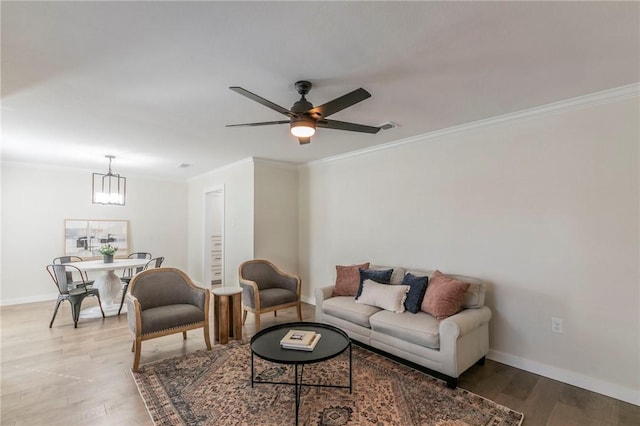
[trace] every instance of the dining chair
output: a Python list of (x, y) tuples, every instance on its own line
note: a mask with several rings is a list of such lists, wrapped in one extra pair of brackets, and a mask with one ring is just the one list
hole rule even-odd
[[(78, 321), (82, 302), (86, 297), (91, 296), (97, 297), (101, 313), (103, 318), (105, 317), (98, 289), (89, 287), (84, 281), (84, 276), (78, 268), (72, 265), (50, 264), (46, 268), (58, 290), (59, 294), (57, 298), (56, 304), (49, 328), (51, 328), (56, 317), (58, 309), (62, 301), (67, 300), (70, 302), (72, 310), (72, 316), (74, 323), (74, 328), (77, 328)], [(67, 279), (68, 273), (78, 273), (83, 278), (81, 282), (75, 281), (70, 281)]]
[[(133, 272), (134, 267), (129, 269), (130, 272), (128, 276), (124, 276), (120, 279), (123, 283), (123, 287), (121, 303), (117, 315), (120, 315), (131, 280), (135, 275), (143, 271), (152, 268), (160, 268), (164, 260), (164, 257), (152, 258), (151, 253), (141, 252), (129, 254), (128, 258), (141, 259), (152, 259), (143, 266), (135, 268), (135, 274)], [(125, 275), (128, 273), (125, 270)]]
[[(70, 256), (65, 256), (57, 257), (52, 260), (52, 264), (63, 264), (82, 261), (85, 260), (81, 257), (68, 255)], [(93, 285), (94, 281), (88, 279), (88, 276), (86, 272), (80, 271), (81, 280), (76, 280), (74, 281), (73, 277), (73, 273), (67, 270), (67, 280), (73, 282), (79, 282), (83, 281), (88, 286)]]
[(260, 328), (260, 314), (273, 311), (275, 316), (278, 310), (291, 307), (296, 307), (298, 320), (302, 322), (301, 309), (301, 280), (299, 276), (283, 272), (271, 262), (261, 259), (256, 259), (243, 262), (239, 267), (239, 283), (243, 290), (242, 294), (243, 324), (245, 323), (248, 311), (254, 313), (256, 333)]

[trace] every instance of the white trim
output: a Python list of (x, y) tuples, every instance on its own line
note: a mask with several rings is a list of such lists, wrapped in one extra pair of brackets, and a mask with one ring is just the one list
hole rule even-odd
[(187, 178), (186, 181), (189, 182), (200, 179), (206, 176), (218, 173), (219, 172), (236, 167), (243, 164), (249, 163), (253, 164), (254, 160), (253, 157), (246, 157), (246, 158), (233, 162), (212, 170), (207, 171), (201, 174)]
[(43, 295), (23, 297), (10, 299), (4, 299), (0, 300), (0, 306), (7, 306), (46, 301), (56, 301), (58, 294), (54, 293), (49, 295)]
[(323, 164), (364, 154), (387, 149), (406, 144), (423, 141), (444, 136), (455, 134), (503, 123), (535, 119), (595, 106), (612, 102), (616, 102), (640, 96), (640, 83), (634, 83), (629, 85), (568, 99), (519, 111), (459, 125), (378, 145), (301, 164), (298, 168), (309, 167), (319, 164)]
[(494, 350), (490, 350), (487, 356), (487, 358), (513, 367), (533, 373), (604, 395), (632, 404), (640, 406), (640, 390), (625, 387), (582, 374), (524, 358)]
[[(0, 160), (0, 164), (9, 166), (48, 171), (73, 172), (78, 173), (85, 173), (89, 174), (96, 172), (100, 172), (100, 169), (93, 168), (66, 166), (62, 165), (33, 162), (6, 160)], [(125, 177), (152, 181), (156, 181), (178, 183), (186, 183), (185, 179), (181, 177), (172, 177), (168, 176), (164, 177), (150, 174), (132, 173), (125, 171), (121, 175), (126, 175)]]
[(315, 299), (310, 297), (300, 295), (302, 296), (300, 298), (302, 302), (316, 306), (315, 305)]
[(255, 164), (257, 163), (266, 165), (274, 168), (278, 168), (288, 170), (296, 170), (300, 164), (282, 161), (266, 159), (257, 157), (253, 158)]

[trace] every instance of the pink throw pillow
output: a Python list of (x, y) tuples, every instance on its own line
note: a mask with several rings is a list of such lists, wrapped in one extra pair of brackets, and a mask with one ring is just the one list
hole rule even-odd
[(430, 278), (424, 298), (421, 305), (421, 310), (434, 316), (436, 319), (441, 320), (459, 312), (463, 302), (465, 294), (468, 289), (470, 284), (455, 279), (447, 276), (436, 270)]
[(336, 283), (333, 292), (333, 296), (356, 296), (360, 282), (360, 275), (359, 268), (368, 269), (370, 264), (368, 262), (363, 264), (346, 266), (336, 265)]

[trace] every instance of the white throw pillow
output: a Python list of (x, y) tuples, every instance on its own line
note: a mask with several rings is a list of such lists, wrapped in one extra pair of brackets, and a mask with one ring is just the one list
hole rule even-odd
[(363, 282), (363, 288), (361, 296), (355, 302), (375, 306), (397, 313), (401, 313), (405, 311), (404, 303), (407, 296), (410, 286), (406, 285), (396, 285), (380, 284), (368, 279)]

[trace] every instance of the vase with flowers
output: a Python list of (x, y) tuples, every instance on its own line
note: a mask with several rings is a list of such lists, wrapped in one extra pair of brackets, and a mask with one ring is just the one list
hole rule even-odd
[(104, 244), (106, 245), (101, 246), (99, 250), (99, 253), (103, 255), (104, 264), (105, 263), (113, 263), (114, 254), (117, 252), (118, 248), (113, 246), (109, 244)]

